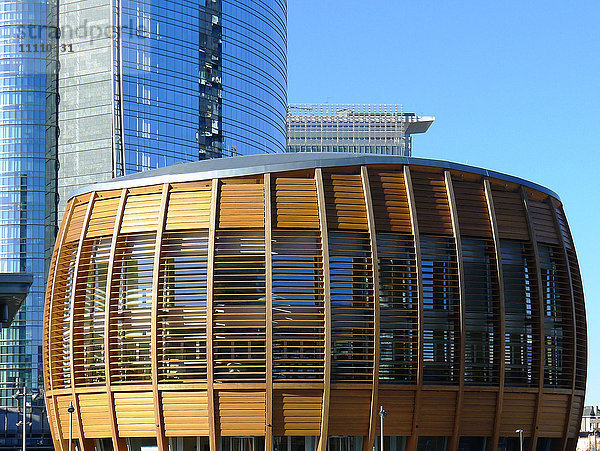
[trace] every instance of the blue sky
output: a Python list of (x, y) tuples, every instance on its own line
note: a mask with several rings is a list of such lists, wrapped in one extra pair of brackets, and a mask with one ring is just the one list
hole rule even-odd
[(600, 108), (600, 2), (594, 1), (465, 1), (329, 0), (288, 0), (288, 94), (290, 103), (402, 103), (407, 111), (436, 116), (436, 121), (427, 134), (414, 137), (413, 155), (420, 157), (445, 159), (501, 171), (539, 183), (557, 192), (563, 201), (577, 247), (586, 295), (589, 333), (589, 358), (587, 404), (600, 404), (600, 333), (598, 329), (600, 317), (600, 246), (598, 238), (600, 218), (599, 136)]

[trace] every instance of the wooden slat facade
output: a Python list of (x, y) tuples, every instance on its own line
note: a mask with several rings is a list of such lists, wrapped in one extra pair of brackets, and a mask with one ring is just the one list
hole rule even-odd
[(371, 449), (379, 433), (379, 407), (386, 409), (385, 435), (405, 437), (406, 451), (415, 451), (426, 437), (447, 437), (448, 450), (459, 450), (461, 437), (486, 437), (489, 451), (522, 428), (532, 450), (537, 439), (553, 439), (571, 451), (583, 406), (587, 362), (585, 306), (575, 247), (560, 200), (518, 183), (457, 170), (393, 164), (372, 166), (331, 167), (98, 192), (70, 199), (52, 259), (45, 312), (44, 351), (46, 400), (57, 449), (65, 449), (70, 401), (76, 406), (73, 432), (85, 449), (93, 449), (95, 439), (112, 440), (114, 449), (124, 449), (127, 438), (156, 437), (164, 450), (177, 437), (209, 437), (210, 449), (216, 451), (220, 437), (262, 437), (277, 444), (280, 437), (315, 437), (318, 450), (325, 451), (331, 437), (362, 436), (363, 449)]

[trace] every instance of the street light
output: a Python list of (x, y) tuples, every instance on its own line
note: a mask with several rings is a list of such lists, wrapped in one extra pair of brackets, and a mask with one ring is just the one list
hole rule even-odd
[(68, 408), (69, 418), (69, 451), (72, 451), (72, 424), (73, 414), (75, 410), (71, 400)]
[(383, 406), (380, 406), (379, 416), (380, 416), (380, 444), (380, 451), (383, 451), (384, 447), (384, 419), (387, 415), (387, 413), (384, 409)]
[(520, 451), (523, 451), (523, 431), (522, 429), (518, 429), (514, 432), (517, 432), (519, 434), (520, 444)]
[[(31, 422), (27, 422), (26, 417), (26, 413), (27, 401), (26, 403), (27, 393), (26, 386), (24, 383), (22, 392), (18, 391), (13, 395), (13, 399), (17, 399), (21, 397), (23, 398), (23, 406), (22, 419), (15, 425), (18, 427), (22, 427), (22, 451), (26, 451), (26, 431), (27, 426), (31, 426), (32, 424)], [(36, 400), (39, 393), (35, 393), (32, 397), (32, 401)]]

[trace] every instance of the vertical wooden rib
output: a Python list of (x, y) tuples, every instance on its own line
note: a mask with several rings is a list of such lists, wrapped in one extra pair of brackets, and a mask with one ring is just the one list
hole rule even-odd
[(66, 441), (62, 439), (63, 435), (60, 420), (58, 407), (53, 390), (53, 373), (50, 340), (50, 334), (52, 319), (53, 303), (58, 261), (64, 244), (73, 209), (76, 200), (72, 198), (72, 201), (68, 203), (56, 243), (57, 248), (52, 264), (54, 267), (52, 280), (48, 282), (48, 289), (52, 289), (48, 298), (49, 305), (48, 308), (48, 316), (44, 321), (48, 331), (47, 337), (48, 341), (48, 357), (47, 355), (48, 366), (47, 370), (49, 375), (48, 380), (49, 380), (51, 397), (45, 396), (46, 409), (49, 411), (51, 402), (54, 421), (56, 428), (56, 434), (52, 435), (54, 440), (55, 448), (58, 443), (58, 450), (63, 451), (67, 449)]
[(421, 396), (423, 384), (423, 304), (422, 262), (421, 257), (420, 237), (416, 207), (411, 175), (409, 166), (403, 166), (404, 177), (411, 218), (412, 231), (414, 239), (417, 273), (418, 299), (418, 365), (417, 388), (415, 393), (411, 436), (407, 439), (406, 451), (416, 451), (418, 442), (418, 422), (421, 406)]
[(207, 364), (207, 392), (209, 441), (210, 451), (218, 451), (215, 421), (214, 373), (213, 370), (214, 365), (213, 356), (213, 313), (214, 279), (215, 234), (217, 218), (217, 207), (219, 180), (214, 178), (212, 181), (209, 221), (207, 269), (207, 285), (206, 308), (206, 342)]
[(264, 198), (265, 220), (265, 284), (266, 334), (266, 382), (265, 405), (265, 450), (272, 450), (273, 426), (273, 325), (272, 292), (273, 281), (272, 274), (272, 219), (271, 196), (271, 174), (267, 172), (264, 176)]
[(571, 416), (571, 413), (573, 409), (574, 395), (576, 384), (577, 352), (576, 314), (575, 307), (575, 297), (573, 289), (573, 282), (566, 245), (563, 233), (561, 233), (561, 229), (555, 205), (550, 195), (547, 199), (553, 217), (554, 223), (562, 250), (568, 277), (571, 300), (572, 316), (573, 344), (572, 351), (573, 355), (572, 372), (572, 389), (569, 395), (569, 404), (565, 420), (565, 424), (563, 432), (561, 448), (565, 450), (567, 446)]
[(524, 186), (521, 186), (521, 196), (525, 210), (529, 233), (535, 261), (538, 291), (537, 295), (538, 299), (537, 312), (539, 324), (538, 349), (539, 362), (538, 373), (539, 377), (538, 386), (538, 392), (534, 422), (532, 426), (532, 436), (528, 447), (528, 451), (534, 451), (537, 447), (537, 443), (539, 432), (539, 425), (543, 394), (544, 380), (545, 334), (545, 329), (543, 313), (543, 309), (544, 295), (541, 280), (541, 274), (540, 263), (537, 239), (529, 205), (528, 195)]
[(361, 166), (361, 175), (365, 201), (369, 231), (371, 251), (373, 278), (374, 304), (374, 332), (373, 374), (369, 430), (367, 440), (362, 444), (365, 451), (372, 450), (373, 446), (374, 438), (376, 434), (376, 422), (378, 414), (378, 398), (379, 376), (380, 344), (380, 315), (379, 292), (379, 271), (375, 222), (368, 171), (367, 166)]
[(119, 204), (115, 219), (107, 272), (107, 277), (105, 295), (106, 296), (105, 307), (104, 343), (105, 372), (107, 400), (113, 445), (114, 450), (122, 450), (126, 449), (126, 443), (125, 439), (119, 436), (114, 399), (111, 386), (111, 360), (110, 337), (110, 323), (111, 289), (114, 269), (114, 265), (118, 236), (122, 221), (127, 195), (127, 189), (122, 189)]
[(78, 428), (79, 440), (82, 451), (86, 451), (86, 449), (93, 449), (92, 443), (84, 438), (83, 421), (82, 423), (79, 401), (76, 391), (76, 384), (74, 358), (74, 321), (77, 290), (77, 279), (79, 275), (79, 268), (81, 260), (81, 254), (84, 240), (88, 227), (96, 195), (94, 191), (90, 195), (85, 215), (80, 234), (74, 265), (73, 283), (71, 290), (70, 321), (69, 328), (70, 326), (69, 346), (72, 399), (74, 410), (75, 422)]
[(465, 358), (465, 338), (466, 334), (465, 327), (465, 293), (464, 268), (462, 246), (458, 215), (451, 174), (449, 170), (445, 170), (444, 174), (454, 236), (457, 255), (457, 261), (459, 277), (460, 309), (459, 308), (460, 322), (459, 320), (460, 335), (459, 352), (460, 352), (459, 375), (459, 390), (457, 394), (455, 419), (454, 423), (453, 434), (449, 442), (448, 447), (448, 451), (454, 451), (458, 449), (461, 417), (460, 416), (464, 394)]
[(499, 342), (500, 350), (500, 362), (499, 383), (493, 430), (493, 434), (487, 445), (487, 451), (497, 451), (499, 438), (504, 395), (505, 363), (505, 308), (504, 285), (502, 266), (502, 260), (497, 220), (493, 200), (491, 187), (488, 176), (483, 181), (492, 232), (492, 237), (494, 241), (497, 274), (499, 287), (500, 311), (500, 338)]
[(153, 399), (154, 415), (156, 430), (157, 445), (159, 451), (168, 451), (168, 440), (165, 434), (160, 395), (158, 388), (158, 317), (159, 291), (160, 263), (163, 233), (165, 225), (168, 200), (169, 188), (169, 184), (164, 184), (162, 188), (162, 193), (160, 207), (157, 224), (152, 281), (151, 328), (151, 368)]
[(317, 197), (318, 201), (320, 232), (322, 249), (323, 275), (324, 311), (325, 344), (324, 355), (324, 364), (323, 393), (321, 414), (320, 435), (318, 446), (318, 451), (326, 451), (327, 447), (330, 394), (331, 378), (331, 301), (330, 278), (329, 248), (328, 239), (328, 230), (324, 189), (323, 177), (321, 168), (316, 168), (315, 173)]

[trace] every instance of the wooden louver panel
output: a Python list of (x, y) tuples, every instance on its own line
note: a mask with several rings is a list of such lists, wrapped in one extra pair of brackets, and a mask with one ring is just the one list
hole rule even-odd
[(342, 174), (324, 173), (324, 186), (327, 214), (327, 224), (330, 229), (368, 230), (365, 202), (361, 176), (353, 174)]
[(460, 297), (455, 243), (453, 238), (424, 236), (420, 235), (423, 293), (423, 341), (424, 379), (425, 383), (454, 383), (458, 381), (459, 373), (459, 343), (460, 338), (459, 319)]
[(538, 244), (540, 262), (541, 282), (543, 297), (544, 340), (545, 349), (544, 362), (544, 385), (568, 388), (572, 386), (573, 355), (572, 351), (574, 342), (573, 332), (572, 303), (570, 292), (570, 284), (567, 264), (564, 260), (564, 253), (562, 248), (557, 246), (543, 245)]
[(491, 241), (464, 237), (461, 239), (465, 281), (465, 383), (473, 385), (489, 385), (498, 383), (500, 374), (500, 307), (499, 288), (494, 245)]
[(165, 435), (169, 437), (184, 436), (209, 436), (208, 419), (209, 414), (208, 409), (207, 392), (203, 391), (198, 392), (194, 391), (190, 392), (180, 391), (164, 391), (162, 394), (162, 405), (164, 413), (165, 431)]
[(536, 238), (538, 242), (548, 243), (555, 245), (559, 245), (559, 240), (556, 229), (553, 214), (550, 209), (550, 205), (547, 203), (534, 200), (530, 198), (529, 201), (529, 209), (535, 231)]
[(146, 194), (129, 195), (126, 202), (120, 234), (151, 231), (156, 231), (158, 223), (158, 216), (160, 208), (161, 196), (158, 187), (156, 193)]
[(112, 374), (110, 375), (112, 383), (127, 383), (150, 380), (151, 305), (152, 299), (152, 276), (154, 263), (155, 233), (142, 233), (140, 234), (122, 235), (118, 237), (113, 279), (110, 300), (110, 352), (112, 356)]
[(107, 273), (112, 236), (99, 238), (86, 238), (82, 247), (75, 299), (73, 341), (73, 360), (75, 371), (76, 385), (81, 386), (105, 383), (104, 348), (104, 332)]
[(275, 214), (275, 227), (280, 228), (300, 228), (319, 229), (319, 220), (315, 180), (312, 178), (293, 178), (277, 177), (274, 184)]
[(52, 377), (54, 389), (71, 387), (71, 378), (70, 367), (71, 363), (70, 346), (71, 335), (70, 328), (70, 321), (72, 297), (72, 290), (77, 249), (77, 242), (64, 243), (56, 263), (56, 274), (54, 290), (53, 311), (49, 313), (52, 317), (50, 329), (50, 356), (53, 372)]
[(377, 253), (379, 261), (380, 325), (380, 354), (379, 377), (380, 381), (393, 383), (406, 382), (416, 383), (418, 358), (418, 314), (419, 310), (416, 256), (413, 235), (386, 233), (377, 233)]
[(319, 233), (307, 231), (302, 232), (283, 229), (277, 229), (272, 232), (273, 246), (272, 269), (273, 287), (273, 376), (275, 380), (322, 380), (324, 368), (324, 297), (321, 244)]
[(497, 221), (499, 237), (503, 239), (529, 240), (529, 236), (528, 225), (524, 210), (523, 203), (520, 193), (516, 192), (499, 191), (492, 189), (495, 213)]
[(158, 373), (160, 382), (187, 380), (206, 381), (206, 315), (208, 236), (208, 231), (190, 232), (172, 232), (164, 234), (161, 252), (160, 288), (158, 303)]
[(264, 381), (266, 368), (266, 310), (265, 255), (264, 231), (218, 230), (216, 236), (214, 270), (213, 328), (214, 377), (215, 381)]
[(456, 204), (459, 224), (459, 228), (461, 236), (479, 237), (488, 239), (492, 238), (491, 226), (487, 209), (483, 183), (470, 182), (462, 181), (460, 178), (454, 177), (452, 182)]
[(234, 183), (230, 180), (223, 180), (220, 189), (219, 216), (218, 227), (222, 229), (264, 227), (264, 187), (262, 181), (258, 180), (243, 180), (242, 182)]
[(444, 178), (443, 174), (433, 173), (424, 173), (412, 171), (411, 176), (417, 212), (417, 217), (420, 233), (425, 235), (448, 236), (453, 236), (453, 231), (447, 194)]
[(538, 379), (538, 363), (540, 356), (534, 356), (535, 347), (534, 338), (539, 339), (539, 314), (537, 310), (538, 288), (533, 251), (528, 243), (512, 240), (501, 240), (501, 249), (505, 304), (505, 386), (515, 385), (536, 386)]
[(117, 211), (120, 199), (117, 197), (111, 198), (97, 199), (94, 203), (90, 219), (90, 222), (86, 234), (86, 239), (104, 236), (112, 236)]
[(208, 231), (164, 233), (162, 242), (158, 317), (158, 369), (159, 381), (195, 380), (200, 381), (206, 380), (206, 283), (208, 248)]
[(166, 219), (165, 230), (170, 231), (176, 230), (203, 229), (208, 229), (210, 209), (211, 189), (211, 182), (195, 182), (197, 183), (176, 184), (172, 185), (169, 196), (168, 210)]
[(79, 240), (88, 205), (86, 201), (85, 203), (75, 203), (71, 215), (69, 219), (69, 224), (68, 228), (66, 232), (66, 236), (65, 243), (71, 243)]
[(373, 273), (369, 233), (361, 233), (338, 231), (329, 231), (329, 244), (331, 283), (331, 307), (332, 315), (331, 326), (332, 348), (332, 380), (337, 382), (350, 381), (372, 381), (374, 357), (374, 322)]
[(239, 391), (235, 392), (223, 391), (217, 392), (219, 428), (221, 436), (259, 436), (264, 435), (265, 427), (265, 393), (253, 391)]
[(560, 230), (566, 250), (571, 278), (575, 316), (574, 320), (576, 344), (575, 383), (575, 387), (580, 390), (584, 390), (586, 385), (587, 363), (587, 329), (584, 298), (581, 276), (572, 236), (566, 218), (563, 208), (559, 205), (555, 206), (556, 214)]
[(387, 172), (383, 171), (369, 170), (371, 191), (372, 191), (372, 200), (376, 226), (378, 231), (389, 231), (404, 234), (412, 234), (411, 219), (403, 172), (399, 170), (396, 172)]
[(273, 402), (274, 419), (273, 432), (274, 436), (318, 436), (320, 432), (320, 425), (322, 402), (322, 394), (320, 390), (275, 390)]

